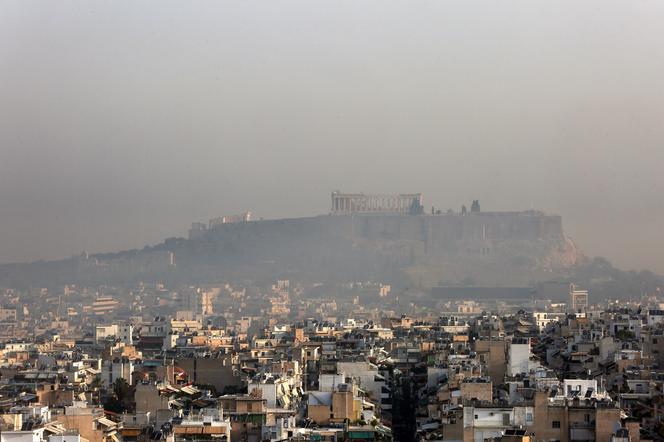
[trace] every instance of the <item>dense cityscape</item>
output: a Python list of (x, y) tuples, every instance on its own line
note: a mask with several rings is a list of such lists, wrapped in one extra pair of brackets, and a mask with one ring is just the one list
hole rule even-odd
[(194, 0), (0, 0), (0, 442), (664, 442), (664, 0)]
[[(264, 281), (248, 279), (179, 284), (149, 279), (153, 268), (143, 259), (124, 263), (148, 280), (123, 283), (116, 273), (107, 273), (108, 285), (56, 284), (45, 287), (4, 287), (1, 292), (0, 433), (3, 442), (73, 442), (346, 441), (652, 441), (664, 438), (661, 412), (657, 405), (664, 397), (664, 303), (658, 291), (625, 294), (621, 300), (600, 299), (572, 280), (550, 280), (522, 286), (478, 285), (466, 278), (461, 284), (411, 287), (394, 281), (356, 281), (334, 278), (316, 283), (287, 278)], [(483, 214), (478, 201), (457, 213), (424, 215), (420, 193), (393, 197), (334, 193), (330, 217), (380, 220), (384, 223), (437, 216), (464, 220), (461, 242), (478, 240), (472, 231), (480, 226), (481, 247), (471, 252), (488, 257), (504, 235), (487, 232), (497, 216), (503, 224), (511, 215)], [(248, 213), (193, 224), (188, 241), (209, 241), (223, 229), (236, 229), (254, 222)], [(101, 258), (85, 257), (97, 263), (79, 270), (78, 277), (97, 270)], [(176, 253), (167, 251), (167, 268), (177, 267)], [(529, 234), (510, 230), (509, 238)], [(527, 216), (524, 229), (532, 225), (532, 213)], [(538, 236), (551, 233), (537, 228)]]

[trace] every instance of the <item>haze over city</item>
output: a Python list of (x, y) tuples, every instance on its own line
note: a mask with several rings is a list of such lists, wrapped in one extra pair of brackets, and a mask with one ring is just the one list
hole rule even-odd
[(457, 1), (211, 2), (36, 2), (4, 1), (0, 7), (0, 263), (62, 258), (82, 252), (114, 251), (156, 243), (169, 236), (185, 236), (190, 222), (247, 210), (266, 218), (296, 217), (328, 213), (331, 190), (389, 193), (423, 192), (426, 212), (432, 205), (445, 211), (480, 198), (483, 210), (522, 210), (535, 208), (562, 215), (566, 231), (588, 256), (604, 255), (618, 266), (664, 272), (663, 190), (664, 89), (661, 80), (664, 69), (664, 3), (656, 1), (464, 2)]
[(276, 1), (0, 0), (0, 442), (655, 442), (664, 440), (664, 201), (664, 3), (660, 0), (474, 0), (280, 0)]

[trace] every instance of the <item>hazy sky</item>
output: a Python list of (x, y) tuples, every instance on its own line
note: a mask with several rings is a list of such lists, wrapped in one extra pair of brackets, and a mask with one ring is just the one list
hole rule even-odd
[(0, 1), (0, 262), (66, 257), (84, 251), (112, 251), (185, 235), (190, 222), (248, 210), (266, 218), (324, 214), (329, 208), (329, 191), (424, 192), (426, 207), (456, 208), (478, 197), (484, 210), (542, 209), (563, 215), (566, 230), (588, 255), (604, 255), (622, 267), (664, 270), (664, 4), (662, 0), (486, 1), (450, 0), (218, 1)]

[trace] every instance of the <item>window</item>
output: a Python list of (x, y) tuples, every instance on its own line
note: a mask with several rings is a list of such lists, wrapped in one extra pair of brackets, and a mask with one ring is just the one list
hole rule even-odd
[(552, 428), (559, 428), (561, 427), (560, 422), (561, 421), (552, 421)]
[(533, 414), (531, 413), (527, 413), (526, 416), (526, 421), (528, 422), (532, 422), (533, 420)]
[(585, 414), (584, 417), (584, 421), (588, 423), (589, 421), (590, 423), (590, 414)]

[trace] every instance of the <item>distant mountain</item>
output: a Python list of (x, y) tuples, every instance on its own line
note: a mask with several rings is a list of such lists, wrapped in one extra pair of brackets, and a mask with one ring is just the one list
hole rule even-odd
[(589, 289), (592, 300), (596, 302), (607, 299), (635, 299), (654, 295), (659, 297), (664, 289), (664, 277), (647, 270), (636, 271), (634, 270), (626, 271), (615, 268), (606, 258), (597, 257), (591, 260), (586, 260), (569, 269), (568, 279), (585, 288)]

